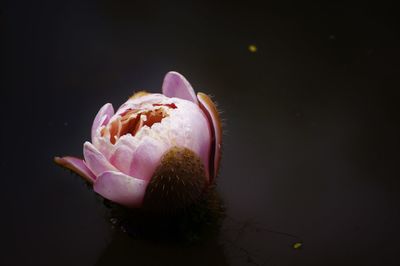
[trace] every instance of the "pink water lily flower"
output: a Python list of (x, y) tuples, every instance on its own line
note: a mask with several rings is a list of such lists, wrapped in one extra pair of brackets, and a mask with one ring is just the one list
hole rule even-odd
[(56, 163), (75, 172), (93, 185), (94, 191), (107, 199), (128, 207), (142, 207), (147, 204), (150, 208), (158, 205), (181, 204), (195, 200), (212, 183), (218, 172), (221, 150), (221, 124), (217, 110), (213, 102), (206, 94), (200, 93), (196, 95), (191, 85), (182, 75), (176, 72), (170, 72), (165, 76), (162, 88), (162, 94), (155, 94), (144, 92), (139, 92), (130, 97), (115, 113), (112, 105), (108, 103), (101, 108), (94, 119), (91, 131), (91, 142), (86, 141), (83, 146), (83, 159), (68, 156), (55, 158)]

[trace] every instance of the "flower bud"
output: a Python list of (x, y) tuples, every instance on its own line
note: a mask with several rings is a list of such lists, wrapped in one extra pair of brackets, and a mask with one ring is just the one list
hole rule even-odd
[(83, 150), (84, 160), (73, 157), (56, 157), (55, 162), (64, 167), (72, 170), (93, 185), (94, 191), (109, 200), (127, 207), (144, 208), (158, 211), (163, 210), (183, 208), (197, 201), (212, 183), (218, 172), (221, 153), (221, 125), (217, 109), (212, 101), (206, 94), (200, 93), (196, 94), (187, 80), (177, 72), (169, 72), (165, 77), (162, 89), (162, 94), (153, 94), (145, 92), (139, 92), (130, 97), (115, 113), (112, 104), (107, 103), (100, 109), (93, 122), (91, 136), (91, 142), (85, 141)]

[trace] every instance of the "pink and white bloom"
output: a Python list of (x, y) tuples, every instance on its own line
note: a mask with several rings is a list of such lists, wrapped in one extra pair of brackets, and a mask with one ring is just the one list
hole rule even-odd
[(55, 158), (56, 163), (77, 173), (93, 185), (94, 191), (107, 199), (128, 207), (141, 207), (149, 184), (164, 155), (173, 148), (180, 147), (190, 150), (202, 162), (206, 187), (212, 183), (217, 174), (221, 155), (221, 125), (218, 113), (214, 104), (206, 94), (200, 93), (196, 95), (191, 85), (182, 75), (176, 72), (170, 72), (165, 76), (162, 88), (162, 94), (152, 94), (144, 92), (136, 93), (115, 112), (112, 105), (108, 103), (101, 108), (94, 119), (91, 131), (91, 142), (86, 141), (83, 146), (83, 159), (68, 156)]

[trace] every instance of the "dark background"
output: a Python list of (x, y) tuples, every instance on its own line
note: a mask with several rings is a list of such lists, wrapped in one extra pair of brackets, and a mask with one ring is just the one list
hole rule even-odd
[[(398, 11), (392, 3), (308, 3), (243, 1), (239, 3), (124, 1), (7, 1), (0, 4), (1, 50), (1, 175), (0, 264), (99, 265), (124, 264), (139, 265), (391, 265), (400, 263), (400, 208), (398, 94), (400, 82), (400, 39)], [(104, 206), (79, 178), (53, 164), (54, 155), (82, 155), (82, 143), (90, 137), (91, 123), (98, 109), (108, 101), (118, 108), (134, 90), (160, 91), (163, 76), (170, 70), (179, 71), (187, 77), (196, 90), (214, 95), (225, 120), (224, 151), (218, 186), (228, 209), (221, 233), (204, 245), (189, 246), (132, 239), (110, 226)], [(252, 54), (248, 49), (249, 44), (257, 45), (258, 51)], [(302, 249), (292, 248), (295, 242), (303, 242)]]

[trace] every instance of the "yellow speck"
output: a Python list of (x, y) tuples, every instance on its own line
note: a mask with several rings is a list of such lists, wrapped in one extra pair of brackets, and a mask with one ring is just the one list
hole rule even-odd
[(304, 245), (300, 242), (297, 242), (293, 244), (293, 248), (295, 249), (299, 249), (303, 247), (301, 246)]
[(248, 48), (248, 50), (253, 53), (257, 52), (257, 46), (252, 44), (253, 45), (249, 45)]
[(141, 91), (139, 91), (133, 94), (130, 98), (130, 99), (134, 99), (139, 98), (148, 94), (149, 94), (149, 93), (143, 90)]

